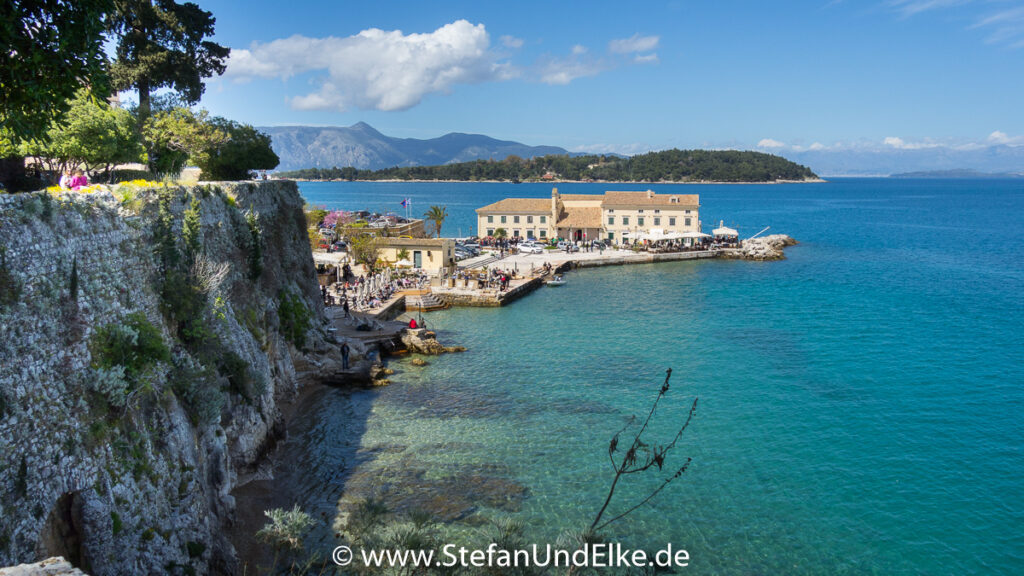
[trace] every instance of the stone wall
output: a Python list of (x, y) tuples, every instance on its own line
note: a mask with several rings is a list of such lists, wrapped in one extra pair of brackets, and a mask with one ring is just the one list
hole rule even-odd
[[(340, 368), (340, 358), (326, 334), (300, 197), (293, 182), (207, 184), (188, 188), (119, 188), (90, 194), (0, 194), (0, 567), (59, 555), (92, 574), (189, 573), (230, 573), (237, 564), (224, 530), (232, 520), (234, 502), (229, 492), (248, 473), (282, 427), (279, 405), (293, 397), (301, 385)], [(170, 198), (173, 240), (181, 250), (182, 215), (194, 198), (200, 201), (202, 258), (206, 263), (205, 307), (197, 313), (206, 329), (202, 346), (186, 345), (161, 290), (165, 276), (157, 250), (160, 193)], [(123, 406), (113, 405), (101, 392), (95, 334), (124, 322), (130, 314), (142, 314), (170, 350), (170, 360), (156, 362), (128, 389)], [(301, 351), (282, 329), (283, 297), (311, 321)], [(254, 237), (246, 221), (246, 210), (258, 215), (262, 270), (255, 278), (250, 263)], [(71, 295), (72, 269), (77, 269), (77, 298)], [(231, 369), (220, 362), (228, 356), (241, 360)]]

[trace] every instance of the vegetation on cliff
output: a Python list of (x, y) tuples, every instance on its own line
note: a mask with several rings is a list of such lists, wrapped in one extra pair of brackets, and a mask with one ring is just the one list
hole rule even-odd
[(548, 179), (576, 181), (695, 182), (768, 182), (782, 180), (802, 180), (818, 178), (810, 169), (777, 156), (759, 152), (726, 150), (722, 151), (672, 149), (629, 157), (588, 155), (584, 156), (552, 155), (525, 159), (513, 155), (501, 161), (485, 160), (437, 166), (397, 167), (380, 170), (359, 170), (351, 167), (323, 169), (313, 168), (279, 173), (278, 177), (319, 180), (377, 180), (538, 181)]

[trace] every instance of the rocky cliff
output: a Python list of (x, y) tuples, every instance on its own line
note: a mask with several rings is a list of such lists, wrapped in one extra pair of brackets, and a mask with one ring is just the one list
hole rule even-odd
[(299, 194), (293, 182), (209, 184), (189, 188), (131, 185), (86, 193), (0, 195), (0, 567), (60, 555), (91, 574), (230, 573), (238, 566), (226, 534), (235, 510), (230, 491), (271, 445), (281, 425), (280, 405), (294, 396), (299, 387), (337, 369), (340, 362), (324, 324)]

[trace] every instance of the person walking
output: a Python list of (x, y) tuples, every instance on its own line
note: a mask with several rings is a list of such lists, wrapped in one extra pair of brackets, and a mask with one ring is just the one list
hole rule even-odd
[(348, 299), (346, 295), (342, 295), (343, 300), (343, 304), (344, 318), (348, 319), (350, 316), (349, 309), (350, 311), (349, 303)]
[(347, 343), (348, 342), (343, 342), (340, 349), (342, 356), (343, 365), (343, 369), (347, 370), (349, 367), (349, 360), (350, 348)]

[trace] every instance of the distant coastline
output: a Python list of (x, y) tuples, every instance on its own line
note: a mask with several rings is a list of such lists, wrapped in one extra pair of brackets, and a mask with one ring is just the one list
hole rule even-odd
[(340, 178), (273, 178), (301, 182), (382, 182), (397, 183), (401, 182), (416, 183), (428, 183), (432, 182), (445, 183), (494, 183), (498, 184), (519, 183), (535, 184), (540, 183), (574, 183), (597, 184), (659, 184), (712, 184), (785, 184), (826, 183), (828, 179), (817, 177), (819, 178), (806, 178), (802, 180), (758, 180), (744, 181), (722, 180), (690, 180), (686, 181), (664, 180), (574, 180), (555, 179), (547, 180), (531, 180), (520, 182), (514, 182), (510, 180), (490, 180), (414, 179), (392, 178), (388, 179)]

